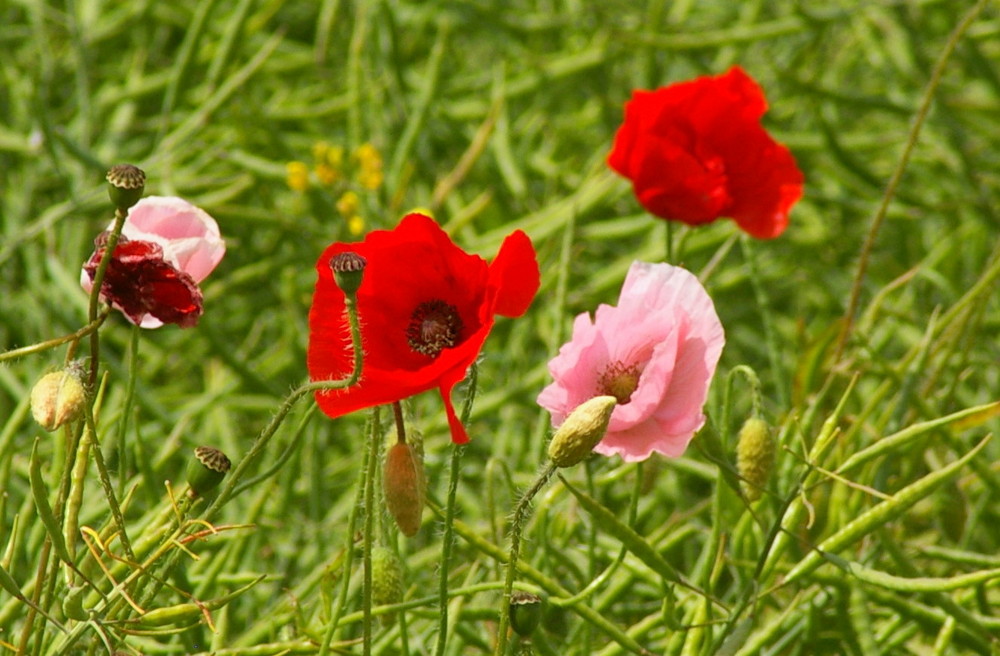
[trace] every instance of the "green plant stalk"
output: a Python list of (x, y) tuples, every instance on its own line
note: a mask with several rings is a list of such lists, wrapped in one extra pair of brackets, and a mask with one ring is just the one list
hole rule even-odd
[(809, 574), (825, 561), (829, 553), (835, 552), (848, 546), (867, 534), (897, 517), (940, 486), (956, 477), (967, 463), (984, 448), (991, 436), (987, 436), (971, 450), (960, 458), (946, 466), (925, 476), (894, 494), (891, 498), (876, 505), (849, 523), (822, 542), (787, 573), (782, 585), (787, 585)]
[(500, 612), (496, 647), (494, 651), (494, 656), (504, 656), (507, 647), (508, 637), (510, 602), (514, 580), (517, 571), (521, 540), (524, 523), (527, 517), (531, 501), (535, 496), (547, 483), (557, 468), (553, 463), (548, 462), (533, 484), (523, 495), (515, 508), (511, 522), (510, 545), (506, 568), (505, 583), (500, 605)]
[[(118, 244), (127, 213), (116, 208), (114, 224), (106, 242), (103, 254), (93, 279), (93, 285), (89, 299), (88, 324), (93, 324), (97, 321), (99, 300), (104, 277), (109, 266), (114, 252)], [(99, 361), (99, 330), (90, 331), (90, 353), (91, 361), (89, 383), (92, 388), (96, 384)]]
[(86, 428), (83, 439), (92, 441), (91, 449), (98, 472), (100, 482), (107, 499), (120, 535), (120, 541), (127, 556), (134, 562), (136, 557), (127, 535), (125, 521), (112, 484), (110, 478), (97, 437), (97, 431), (91, 405), (86, 405), (85, 410)]
[(0, 354), (0, 362), (28, 355), (37, 354), (69, 342), (75, 342), (97, 330), (107, 318), (110, 312), (110, 307), (104, 307), (95, 319), (73, 333), (4, 352)]
[[(448, 588), (448, 579), (450, 572), (450, 564), (454, 543), (454, 531), (452, 525), (456, 512), (457, 489), (461, 460), (465, 450), (465, 445), (453, 445), (444, 523), (444, 532), (442, 538), (442, 552), (439, 576), (439, 629), (434, 652), (436, 656), (443, 656), (448, 638), (449, 619)], [(469, 376), (468, 390), (463, 405), (460, 420), (464, 425), (468, 423), (478, 387), (478, 366), (473, 362)]]
[(136, 325), (132, 328), (129, 349), (128, 376), (126, 386), (125, 397), (122, 404), (121, 416), (117, 438), (118, 462), (118, 494), (123, 494), (127, 477), (127, 442), (128, 422), (134, 401), (136, 382), (138, 375), (138, 354), (140, 327)]
[(379, 449), (378, 445), (381, 435), (373, 431), (369, 436), (366, 455), (366, 463), (363, 474), (364, 478), (364, 504), (365, 512), (363, 534), (363, 637), (362, 650), (363, 656), (370, 656), (372, 644), (372, 552), (374, 528), (375, 506), (375, 493), (374, 484)]
[(839, 336), (833, 360), (838, 361), (842, 355), (853, 326), (853, 321), (858, 309), (863, 284), (877, 235), (888, 212), (889, 206), (896, 192), (917, 142), (948, 61), (965, 33), (985, 7), (990, 4), (990, 0), (979, 0), (958, 23), (950, 35), (933, 68), (914, 118), (900, 158), (888, 182), (879, 205), (873, 217), (858, 260), (858, 268), (853, 281), (847, 308), (844, 315), (843, 327)]
[(348, 317), (354, 356), (353, 370), (346, 379), (335, 381), (317, 381), (304, 384), (292, 391), (281, 404), (271, 421), (262, 431), (253, 444), (249, 451), (233, 470), (215, 500), (201, 515), (208, 522), (234, 494), (234, 490), (250, 468), (262, 454), (271, 439), (297, 401), (315, 391), (341, 389), (355, 385), (360, 378), (363, 365), (363, 353), (356, 301), (354, 296), (348, 294), (345, 298), (345, 306)]
[(761, 280), (755, 248), (750, 242), (750, 238), (744, 235), (741, 241), (741, 246), (749, 268), (749, 276), (759, 310), (766, 343), (770, 366), (772, 383), (776, 392), (777, 402), (780, 408), (784, 409), (788, 407), (788, 387), (786, 383), (787, 377), (783, 365), (773, 320), (770, 302), (767, 292)]

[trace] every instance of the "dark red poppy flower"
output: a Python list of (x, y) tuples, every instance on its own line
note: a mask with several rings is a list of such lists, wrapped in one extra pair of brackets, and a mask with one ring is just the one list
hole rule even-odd
[(707, 223), (721, 217), (732, 217), (745, 232), (757, 238), (772, 238), (781, 234), (788, 225), (788, 211), (803, 194), (803, 176), (788, 148), (774, 141), (759, 123), (768, 106), (760, 87), (738, 66), (717, 77), (703, 77), (650, 91), (637, 90), (626, 104), (624, 121), (617, 133), (607, 162), (613, 170), (630, 179), (639, 202), (654, 215), (694, 225)]
[[(164, 259), (163, 249), (156, 243), (139, 240), (130, 240), (123, 235), (115, 249), (102, 283), (101, 296), (113, 306), (121, 311), (136, 325), (141, 325), (151, 317), (156, 320), (156, 325), (176, 324), (182, 327), (190, 327), (196, 324), (203, 311), (203, 296), (198, 286), (190, 275), (176, 268)], [(105, 250), (106, 232), (95, 240), (97, 248), (83, 269), (88, 282), (92, 283)]]
[(408, 214), (394, 230), (373, 231), (360, 243), (334, 243), (326, 249), (317, 262), (318, 278), (309, 319), (308, 369), (312, 380), (344, 379), (353, 368), (353, 355), (343, 293), (335, 284), (329, 261), (338, 253), (355, 252), (367, 261), (357, 299), (365, 355), (360, 383), (346, 389), (317, 392), (316, 399), (322, 411), (335, 418), (359, 409), (396, 401), (436, 387), (441, 391), (454, 443), (465, 443), (469, 439), (456, 414), (450, 396), (453, 387), (464, 378), (494, 324), (494, 314), (517, 318), (527, 310), (541, 282), (534, 249), (526, 234), (518, 230), (507, 236), (492, 263), (458, 248), (434, 220), (421, 214)]

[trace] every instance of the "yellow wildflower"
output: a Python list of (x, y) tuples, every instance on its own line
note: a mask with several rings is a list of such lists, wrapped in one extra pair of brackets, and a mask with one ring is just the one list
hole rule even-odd
[(305, 191), (309, 186), (309, 170), (305, 163), (298, 161), (293, 161), (286, 164), (286, 182), (291, 189), (297, 191)]
[(337, 169), (325, 163), (318, 163), (314, 169), (314, 173), (321, 183), (325, 185), (331, 185), (339, 179), (340, 173)]
[(363, 218), (359, 215), (356, 214), (347, 219), (347, 224), (350, 234), (356, 236), (362, 234), (365, 228), (365, 223)]
[(354, 155), (360, 167), (357, 178), (360, 184), (364, 187), (370, 190), (376, 190), (382, 183), (384, 178), (383, 171), (383, 162), (381, 157), (376, 148), (371, 143), (365, 143), (358, 147), (355, 151)]
[(356, 192), (348, 190), (344, 193), (337, 202), (336, 206), (341, 215), (345, 217), (356, 215), (360, 206), (360, 201)]

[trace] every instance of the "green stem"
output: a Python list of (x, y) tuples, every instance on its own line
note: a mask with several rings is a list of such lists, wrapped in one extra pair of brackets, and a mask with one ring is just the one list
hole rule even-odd
[(96, 318), (83, 327), (73, 333), (16, 349), (13, 349), (0, 354), (0, 362), (26, 355), (36, 354), (56, 347), (68, 342), (74, 342), (97, 330), (103, 323), (109, 314), (110, 308), (105, 307)]
[(317, 381), (305, 384), (292, 391), (284, 400), (272, 419), (257, 438), (246, 455), (234, 469), (215, 500), (203, 513), (203, 519), (210, 520), (220, 508), (234, 496), (234, 490), (251, 467), (261, 455), (283, 421), (298, 400), (309, 394), (317, 391), (347, 388), (357, 383), (361, 374), (363, 363), (363, 351), (361, 347), (361, 335), (355, 296), (348, 295), (344, 301), (349, 321), (354, 357), (354, 364), (352, 372), (345, 380)]
[[(453, 445), (446, 505), (439, 584), (439, 629), (435, 647), (435, 656), (443, 656), (447, 642), (449, 621), (448, 598), (449, 600), (448, 579), (450, 571), (450, 561), (454, 545), (455, 535), (453, 526), (456, 509), (457, 488), (460, 469), (460, 462), (465, 450), (465, 445)], [(469, 420), (478, 385), (478, 367), (473, 363), (469, 376), (468, 390), (463, 405), (460, 421), (465, 425)]]
[(534, 483), (523, 495), (515, 508), (511, 524), (511, 541), (501, 604), (497, 640), (494, 656), (503, 656), (506, 652), (508, 637), (510, 602), (520, 549), (523, 526), (528, 514), (530, 503), (537, 494), (547, 483), (556, 470), (556, 466), (549, 461)]
[(127, 475), (127, 440), (128, 422), (134, 401), (137, 376), (137, 371), (139, 336), (141, 330), (139, 326), (133, 326), (129, 348), (129, 359), (127, 384), (117, 438), (118, 464), (118, 494), (124, 494)]
[(372, 555), (375, 509), (375, 494), (374, 485), (378, 454), (378, 445), (381, 435), (373, 430), (369, 436), (367, 448), (366, 463), (364, 470), (364, 505), (365, 511), (363, 537), (363, 656), (370, 656), (372, 643)]
[(101, 485), (106, 496), (115, 522), (120, 534), (120, 541), (125, 552), (131, 561), (136, 562), (137, 560), (126, 532), (124, 517), (113, 488), (97, 435), (96, 423), (94, 419), (92, 407), (88, 404), (85, 408), (86, 426), (83, 439), (88, 439), (92, 441), (91, 449), (98, 472)]
[[(107, 239), (102, 257), (94, 276), (89, 302), (88, 317), (88, 323), (93, 324), (97, 320), (100, 295), (104, 277), (112, 258), (120, 237), (127, 213), (116, 208), (114, 225)], [(96, 383), (99, 358), (99, 331), (93, 330), (90, 334), (90, 352), (91, 362), (89, 382), (92, 388)]]
[(900, 158), (887, 184), (882, 198), (873, 218), (859, 257), (858, 268), (853, 281), (847, 309), (844, 315), (843, 325), (838, 339), (833, 362), (840, 359), (851, 331), (860, 300), (861, 291), (876, 238), (917, 142), (948, 61), (963, 36), (984, 8), (989, 4), (989, 0), (980, 0), (966, 14), (951, 33), (933, 68), (912, 124)]
[(772, 371), (772, 379), (779, 406), (783, 409), (787, 407), (786, 377), (780, 354), (772, 317), (769, 298), (760, 277), (756, 253), (748, 237), (743, 237), (742, 242), (742, 249), (749, 268), (749, 275), (760, 312), (769, 359), (769, 364)]

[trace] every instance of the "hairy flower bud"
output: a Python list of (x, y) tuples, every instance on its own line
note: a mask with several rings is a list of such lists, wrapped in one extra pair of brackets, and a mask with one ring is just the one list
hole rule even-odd
[(36, 383), (31, 392), (30, 404), (33, 417), (46, 431), (53, 431), (59, 427), (80, 417), (86, 402), (86, 394), (80, 375), (71, 367), (64, 370), (46, 374)]
[(372, 576), (372, 602), (374, 606), (400, 603), (403, 599), (404, 590), (403, 571), (402, 565), (395, 553), (390, 549), (380, 546), (374, 546), (371, 554)]
[(746, 420), (739, 433), (737, 448), (737, 469), (743, 480), (743, 490), (748, 500), (754, 501), (760, 498), (763, 489), (766, 485), (774, 462), (775, 454), (775, 444), (769, 427), (766, 422), (758, 417), (752, 417)]
[(217, 487), (231, 467), (231, 460), (221, 451), (212, 447), (200, 446), (194, 449), (195, 459), (188, 462), (187, 479), (190, 489), (190, 495), (194, 497), (201, 496)]
[(612, 413), (617, 402), (614, 396), (607, 395), (591, 398), (574, 409), (556, 431), (549, 445), (548, 456), (557, 467), (570, 467), (580, 462), (590, 454), (606, 433)]
[(385, 461), (383, 481), (386, 505), (403, 534), (410, 537), (416, 534), (420, 526), (425, 497), (425, 485), (423, 471), (423, 462), (410, 444), (396, 442), (387, 452)]

